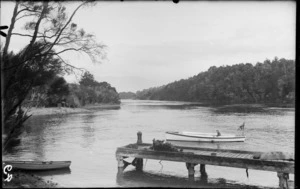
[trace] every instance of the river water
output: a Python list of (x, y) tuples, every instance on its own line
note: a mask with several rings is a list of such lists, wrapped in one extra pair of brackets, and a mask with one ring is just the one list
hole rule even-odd
[[(271, 187), (278, 187), (278, 178), (275, 172), (248, 170), (249, 177), (247, 177), (245, 169), (206, 165), (208, 177), (204, 179), (200, 177), (199, 164), (195, 168), (195, 180), (188, 179), (188, 174), (185, 163), (150, 160), (144, 160), (144, 169), (142, 173), (136, 172), (133, 166), (129, 165), (122, 174), (118, 173), (117, 162), (115, 156), (115, 148), (136, 142), (138, 130), (142, 132), (143, 143), (151, 143), (153, 138), (163, 140), (165, 131), (187, 131), (214, 132), (218, 129), (222, 133), (236, 133), (238, 126), (245, 122), (246, 141), (235, 143), (203, 143), (202, 147), (210, 147), (256, 151), (275, 151), (294, 152), (295, 126), (295, 110), (286, 108), (266, 108), (258, 110), (218, 111), (220, 107), (210, 107), (184, 102), (151, 101), (141, 100), (122, 100), (120, 109), (98, 110), (88, 113), (81, 113), (65, 115), (34, 116), (26, 122), (26, 129), (21, 144), (13, 149), (8, 156), (12, 160), (40, 160), (59, 161), (68, 160), (72, 161), (70, 171), (37, 173), (46, 179), (50, 179), (63, 187), (215, 187), (232, 187), (253, 186), (258, 188)], [(289, 179), (294, 180), (293, 173)]]

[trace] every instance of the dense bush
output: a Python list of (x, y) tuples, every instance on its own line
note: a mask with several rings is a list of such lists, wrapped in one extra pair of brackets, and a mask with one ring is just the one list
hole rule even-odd
[(254, 67), (251, 63), (231, 65), (233, 66), (210, 67), (208, 71), (199, 73), (199, 74), (188, 79), (184, 79), (162, 86), (143, 90), (136, 93), (138, 99), (163, 100), (194, 101), (204, 101), (212, 103), (294, 103), (295, 97), (295, 63), (293, 60), (279, 59), (275, 57), (274, 61), (267, 60), (262, 63), (257, 63)]
[(106, 82), (101, 82), (95, 81), (93, 75), (88, 72), (86, 72), (82, 77), (79, 83), (81, 84), (77, 85), (79, 84), (70, 84), (69, 87), (70, 93), (67, 98), (67, 106), (77, 107), (91, 104), (102, 103), (111, 103), (118, 104), (120, 103), (120, 99), (116, 89)]

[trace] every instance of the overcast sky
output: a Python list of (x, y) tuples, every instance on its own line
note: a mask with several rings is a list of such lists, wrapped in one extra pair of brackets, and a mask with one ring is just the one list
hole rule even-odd
[[(170, 1), (164, 2), (105, 2), (97, 1), (96, 6), (80, 9), (72, 20), (81, 28), (88, 32), (96, 35), (98, 40), (107, 46), (107, 59), (100, 64), (94, 64), (85, 56), (73, 54), (65, 54), (64, 58), (74, 65), (85, 68), (92, 73), (97, 81), (106, 81), (116, 88), (118, 92), (129, 91), (135, 92), (150, 87), (160, 86), (181, 79), (186, 79), (206, 70), (212, 66), (219, 66), (243, 63), (253, 63), (262, 62), (266, 59), (272, 59), (276, 56), (280, 58), (295, 59), (295, 50), (296, 6), (295, 2), (271, 1), (236, 2), (226, 1), (179, 2), (175, 4)], [(14, 4), (10, 2), (1, 2), (1, 25), (9, 25)], [(19, 37), (14, 37), (11, 42), (10, 49), (16, 51), (26, 44), (26, 39)], [(68, 10), (73, 11), (78, 2), (70, 3), (66, 6)], [(66, 76), (67, 82), (78, 82), (74, 76)], [(20, 22), (16, 27), (17, 31), (24, 23)]]

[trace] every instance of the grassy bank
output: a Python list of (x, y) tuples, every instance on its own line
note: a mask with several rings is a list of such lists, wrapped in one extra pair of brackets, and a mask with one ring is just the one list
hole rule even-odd
[(28, 114), (37, 115), (49, 115), (60, 114), (64, 114), (81, 113), (90, 112), (94, 110), (101, 109), (116, 109), (120, 108), (120, 105), (118, 104), (97, 104), (93, 105), (89, 105), (78, 108), (60, 107), (46, 107), (32, 108), (28, 109)]
[(76, 108), (60, 107), (52, 107), (44, 108), (40, 107), (42, 108), (31, 108), (28, 110), (28, 114), (37, 115), (50, 115), (59, 114), (63, 114), (80, 113), (89, 112), (91, 111), (83, 108)]
[(19, 171), (17, 171), (8, 174), (12, 174), (13, 176), (10, 182), (3, 181), (2, 183), (2, 187), (5, 188), (54, 188), (58, 187), (58, 184), (53, 182), (49, 180), (45, 180), (40, 177), (33, 174), (28, 173)]

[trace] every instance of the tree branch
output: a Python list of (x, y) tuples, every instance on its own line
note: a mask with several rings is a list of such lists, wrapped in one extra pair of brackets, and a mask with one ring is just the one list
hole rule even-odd
[(68, 48), (56, 53), (49, 53), (49, 55), (57, 55), (62, 53), (68, 51), (72, 50), (77, 51), (83, 50), (83, 47), (77, 49), (75, 48)]
[(31, 41), (30, 42), (30, 43), (27, 48), (29, 51), (30, 49), (35, 42), (36, 41), (37, 33), (39, 29), (39, 26), (46, 13), (47, 7), (48, 9), (48, 3), (50, 2), (43, 2), (43, 8), (40, 16), (35, 26), (34, 33)]
[(69, 19), (65, 25), (60, 31), (58, 34), (57, 38), (55, 40), (52, 44), (52, 45), (49, 49), (48, 51), (49, 53), (51, 49), (52, 51), (53, 46), (57, 44), (56, 43), (60, 37), (62, 33), (72, 20), (72, 19), (77, 11), (78, 11), (79, 8), (85, 4), (87, 3), (85, 2), (84, 2), (78, 6), (74, 11)]
[(61, 59), (61, 56), (57, 55), (55, 56), (59, 57), (60, 60), (66, 65), (74, 69), (76, 69), (81, 71), (85, 71), (87, 69), (83, 68), (79, 68), (69, 64), (64, 61), (62, 57)]
[[(13, 33), (10, 35), (15, 35), (27, 37), (34, 37), (31, 35), (27, 34)], [(41, 35), (43, 36), (36, 36), (36, 38), (47, 38), (52, 39), (50, 38), (54, 37), (54, 35), (52, 36), (47, 36)]]
[[(3, 49), (3, 55), (6, 55), (7, 53), (10, 42), (12, 31), (14, 27), (15, 23), (15, 20), (17, 16), (18, 7), (20, 2), (17, 1), (15, 5), (13, 15), (11, 19), (11, 23), (9, 28), (8, 31), (6, 39), (5, 45)], [(3, 64), (1, 60), (1, 64), (3, 67), (2, 63)]]
[(22, 18), (30, 16), (33, 16), (37, 14), (27, 14), (25, 15), (24, 15), (16, 19), (15, 22)]

